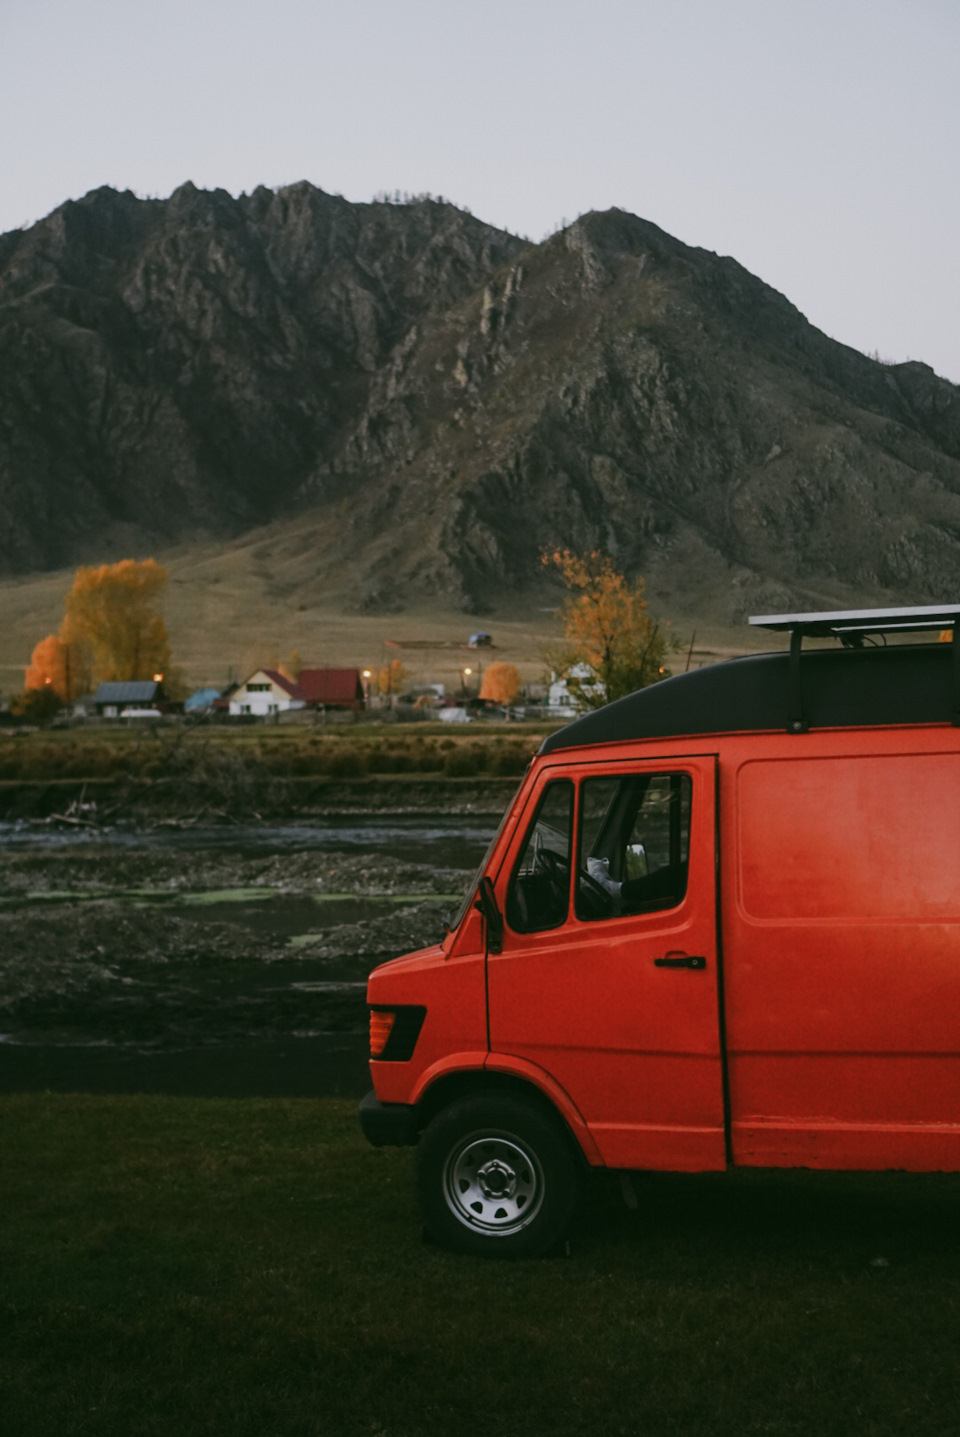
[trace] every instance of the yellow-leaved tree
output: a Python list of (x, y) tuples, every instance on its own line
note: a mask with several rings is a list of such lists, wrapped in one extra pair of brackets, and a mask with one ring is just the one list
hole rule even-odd
[(386, 696), (401, 693), (407, 682), (408, 676), (407, 670), (400, 659), (393, 659), (390, 663), (380, 668), (378, 674), (378, 687), (381, 694)]
[(484, 671), (479, 698), (508, 706), (515, 702), (521, 686), (521, 678), (518, 670), (514, 665), (504, 662), (495, 662)]
[(557, 676), (566, 679), (568, 689), (581, 709), (597, 708), (669, 675), (664, 662), (669, 648), (673, 647), (649, 613), (642, 577), (631, 583), (615, 569), (610, 558), (597, 550), (582, 556), (565, 549), (543, 554), (543, 564), (558, 568), (569, 595), (561, 611), (565, 640), (561, 649), (546, 656)]
[(65, 601), (65, 616), (58, 635), (49, 635), (34, 647), (26, 677), (27, 690), (50, 689), (65, 703), (87, 691), (94, 682), (150, 679), (157, 675), (170, 675), (171, 655), (167, 629), (157, 609), (168, 577), (165, 568), (152, 559), (132, 560), (79, 569)]
[(100, 681), (144, 680), (169, 671), (171, 660), (169, 641), (165, 624), (157, 609), (168, 578), (165, 568), (152, 559), (140, 561), (127, 559), (117, 563), (79, 569), (65, 603), (65, 618), (60, 637), (66, 642), (86, 643), (92, 652), (94, 677)]

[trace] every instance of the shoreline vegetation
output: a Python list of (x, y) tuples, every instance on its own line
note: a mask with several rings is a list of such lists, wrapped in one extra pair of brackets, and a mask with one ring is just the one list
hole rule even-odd
[(78, 826), (96, 826), (117, 818), (248, 819), (286, 811), (319, 812), (443, 807), (452, 811), (501, 812), (547, 730), (503, 731), (503, 725), (453, 736), (448, 729), (410, 734), (389, 729), (251, 727), (235, 730), (199, 725), (175, 728), (14, 731), (0, 734), (0, 819), (57, 818)]

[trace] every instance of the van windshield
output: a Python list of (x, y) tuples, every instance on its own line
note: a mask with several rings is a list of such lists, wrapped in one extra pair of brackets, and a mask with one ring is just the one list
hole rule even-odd
[(456, 913), (448, 922), (448, 931), (452, 932), (459, 928), (467, 912), (478, 886), (506, 824), (507, 820), (511, 814), (522, 786), (522, 779), (505, 809), (497, 829), (467, 887), (461, 903)]

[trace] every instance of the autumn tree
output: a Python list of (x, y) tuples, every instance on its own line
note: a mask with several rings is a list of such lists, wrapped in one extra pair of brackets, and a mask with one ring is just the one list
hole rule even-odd
[(92, 655), (93, 676), (100, 681), (145, 680), (168, 672), (172, 661), (166, 625), (157, 610), (167, 579), (167, 570), (151, 558), (143, 561), (125, 560), (112, 564), (79, 569), (65, 603), (65, 617), (59, 638), (66, 644), (86, 645)]
[(384, 695), (392, 695), (401, 692), (406, 684), (408, 677), (407, 671), (400, 659), (393, 659), (389, 664), (380, 668), (378, 675), (378, 685), (380, 693)]
[(284, 660), (279, 663), (279, 671), (293, 683), (298, 682), (303, 666), (302, 656), (299, 650), (293, 649)]
[(504, 662), (496, 662), (488, 667), (483, 676), (479, 698), (508, 706), (515, 702), (520, 689), (521, 680), (519, 672), (514, 665)]
[(644, 581), (638, 577), (632, 584), (616, 571), (610, 558), (598, 551), (579, 556), (566, 549), (545, 553), (543, 563), (558, 569), (569, 594), (560, 614), (566, 640), (561, 650), (547, 656), (555, 672), (564, 679), (579, 708), (597, 708), (666, 676), (665, 659), (670, 643), (648, 611)]
[[(79, 569), (65, 601), (65, 615), (58, 635), (49, 635), (35, 645), (25, 677), (26, 695), (46, 694), (48, 702), (68, 703), (90, 690), (95, 681), (150, 679), (157, 674), (172, 678), (170, 647), (165, 624), (157, 609), (167, 578), (166, 570), (152, 559), (142, 561), (126, 560), (113, 564)], [(180, 679), (173, 677), (174, 689)]]
[(91, 656), (89, 646), (82, 642), (67, 643), (58, 635), (48, 635), (34, 647), (25, 678), (25, 688), (28, 692), (46, 690), (55, 695), (59, 702), (68, 703), (89, 690), (91, 683)]

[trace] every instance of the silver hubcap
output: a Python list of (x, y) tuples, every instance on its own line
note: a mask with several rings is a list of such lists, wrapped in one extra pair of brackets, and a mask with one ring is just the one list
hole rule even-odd
[(542, 1169), (534, 1154), (519, 1143), (516, 1138), (494, 1133), (474, 1133), (463, 1140), (450, 1155), (445, 1166), (443, 1179), (445, 1199), (450, 1210), (464, 1226), (496, 1235), (508, 1235), (524, 1227), (534, 1218), (543, 1201), (544, 1185)]

